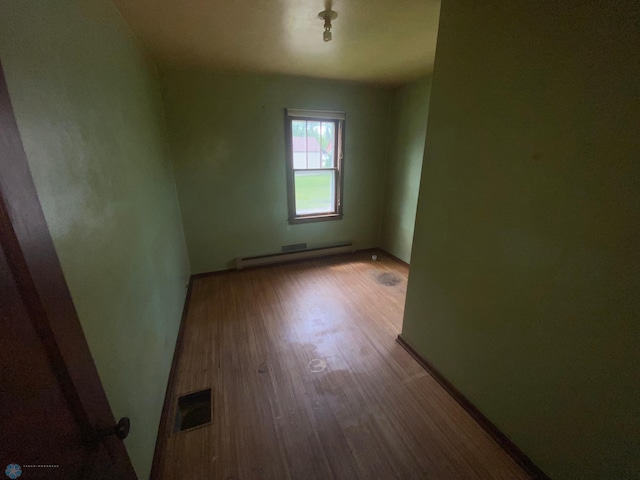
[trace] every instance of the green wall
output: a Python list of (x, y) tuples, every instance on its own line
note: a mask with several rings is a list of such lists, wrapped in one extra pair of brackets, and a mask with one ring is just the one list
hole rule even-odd
[(640, 107), (640, 7), (635, 2), (532, 2), (494, 1), (487, 5), (476, 2), (443, 0), (430, 106), (428, 130), (403, 331), (405, 338), (546, 472), (555, 479), (640, 479), (640, 219)]
[[(391, 90), (352, 84), (277, 76), (217, 73), (194, 70), (166, 70), (160, 73), (186, 240), (193, 274), (231, 268), (235, 257), (279, 252), (282, 245), (306, 242), (309, 247), (352, 240), (357, 248), (378, 247)], [(309, 109), (346, 111), (345, 144), (344, 216), (342, 220), (293, 225), (288, 225), (284, 137), (284, 107)]]
[(384, 249), (406, 262), (410, 261), (419, 188), (424, 152), (431, 83), (431, 78), (427, 77), (394, 90), (392, 101), (389, 148), (387, 162), (380, 246)]
[(137, 46), (113, 5), (106, 0), (19, 0), (0, 1), (0, 54), (18, 124), (40, 200), (82, 325), (115, 417), (130, 416), (133, 428), (125, 443), (140, 478), (148, 478), (162, 405), (181, 314), (189, 272), (171, 164), (166, 143), (158, 81), (154, 68)]

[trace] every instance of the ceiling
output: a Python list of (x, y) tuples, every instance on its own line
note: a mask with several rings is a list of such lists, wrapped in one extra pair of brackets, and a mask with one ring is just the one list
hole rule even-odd
[(226, 71), (248, 71), (356, 81), (390, 85), (398, 85), (432, 72), (440, 7), (440, 0), (334, 0), (331, 7), (339, 14), (332, 27), (333, 41), (325, 43), (322, 38), (323, 21), (316, 17), (329, 0), (113, 0), (136, 35), (161, 65), (180, 67), (203, 67)]

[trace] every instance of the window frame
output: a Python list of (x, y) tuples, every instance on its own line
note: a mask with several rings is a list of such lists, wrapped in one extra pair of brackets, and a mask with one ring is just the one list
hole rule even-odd
[[(343, 218), (344, 141), (345, 133), (345, 112), (285, 109), (284, 113), (285, 127), (285, 138), (288, 208), (288, 224), (297, 224), (333, 220), (339, 220)], [(333, 123), (336, 139), (334, 143), (334, 167), (298, 169), (294, 168), (293, 138), (292, 131), (293, 121), (308, 121), (328, 123)], [(296, 213), (295, 184), (295, 175), (296, 171), (330, 171), (335, 172), (334, 199), (334, 212), (305, 214), (301, 215)]]

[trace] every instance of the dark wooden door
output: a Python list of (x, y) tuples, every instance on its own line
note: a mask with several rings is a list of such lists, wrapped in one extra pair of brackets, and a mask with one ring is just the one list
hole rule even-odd
[(11, 105), (2, 69), (0, 64), (0, 350), (0, 477), (26, 479), (136, 479), (123, 442), (115, 432), (115, 422), (73, 305), (42, 211), (31, 176)]

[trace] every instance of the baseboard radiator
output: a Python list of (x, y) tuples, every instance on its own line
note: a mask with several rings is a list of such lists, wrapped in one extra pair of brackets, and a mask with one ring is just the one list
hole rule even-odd
[(238, 258), (236, 260), (236, 267), (239, 271), (244, 268), (273, 264), (318, 257), (348, 253), (353, 253), (354, 251), (352, 243), (333, 246), (308, 249), (296, 251), (259, 256)]

